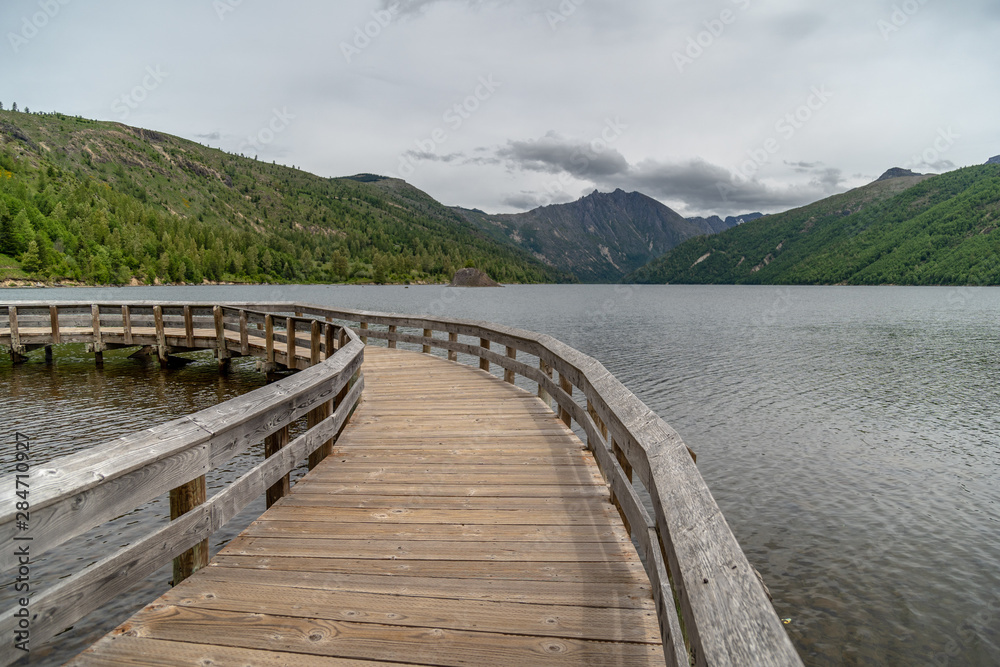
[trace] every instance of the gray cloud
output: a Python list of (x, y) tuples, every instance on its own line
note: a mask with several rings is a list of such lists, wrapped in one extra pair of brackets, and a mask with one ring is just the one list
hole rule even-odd
[(197, 138), (209, 140), (216, 141), (221, 139), (221, 133), (217, 131), (205, 134), (199, 134), (193, 135)]
[(497, 151), (497, 156), (506, 161), (511, 168), (554, 174), (564, 172), (581, 179), (595, 179), (625, 173), (629, 170), (628, 161), (621, 153), (613, 149), (598, 150), (594, 144), (563, 138), (554, 132), (550, 132), (540, 139), (532, 141), (512, 141)]
[(411, 150), (403, 154), (415, 160), (448, 163), (454, 162), (464, 157), (463, 153), (440, 154), (423, 151), (415, 151)]

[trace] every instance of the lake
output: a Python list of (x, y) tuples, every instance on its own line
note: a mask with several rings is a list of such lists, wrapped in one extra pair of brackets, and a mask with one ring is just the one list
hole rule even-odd
[[(698, 466), (748, 557), (769, 586), (777, 610), (807, 665), (1000, 665), (1000, 288), (898, 288), (670, 286), (519, 286), (490, 290), (454, 289), (437, 286), (223, 286), (134, 288), (3, 290), (0, 300), (164, 300), (241, 301), (292, 300), (341, 307), (487, 320), (547, 333), (595, 357), (678, 432), (698, 455)], [(55, 366), (47, 367), (37, 351), (27, 365), (14, 369), (0, 358), (0, 394), (5, 439), (15, 429), (32, 435), (39, 462), (215, 404), (263, 384), (251, 361), (240, 361), (221, 378), (210, 356), (183, 369), (163, 371), (109, 352), (101, 372), (79, 346), (57, 350)], [(154, 518), (122, 517), (37, 566), (51, 580), (87, 563), (105, 547), (123, 544), (165, 518), (162, 498), (143, 513)], [(66, 660), (165, 588), (170, 573), (162, 570), (137, 591), (60, 638), (57, 649), (36, 655), (33, 664)], [(259, 501), (212, 541), (213, 550), (263, 510)], [(221, 487), (254, 459), (251, 455), (209, 478), (210, 489)], [(4, 451), (4, 469), (9, 471), (13, 453)]]

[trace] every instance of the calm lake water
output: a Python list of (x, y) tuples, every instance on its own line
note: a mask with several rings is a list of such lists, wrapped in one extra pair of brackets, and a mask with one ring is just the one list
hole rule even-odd
[[(744, 550), (770, 587), (776, 608), (807, 665), (1000, 665), (1000, 289), (795, 287), (577, 286), (528, 286), (489, 290), (461, 290), (438, 287), (322, 287), (228, 287), (2, 290), (0, 300), (298, 300), (333, 306), (490, 320), (550, 334), (598, 359), (682, 435), (697, 454), (701, 471)], [(250, 362), (236, 362), (228, 375), (220, 377), (210, 356), (181, 370), (163, 371), (110, 353), (101, 372), (79, 346), (57, 349), (55, 366), (46, 366), (39, 353), (17, 370), (0, 358), (0, 401), (4, 439), (15, 429), (32, 435), (38, 463), (209, 406), (264, 384)], [(166, 517), (162, 498), (138, 515), (125, 516), (37, 565), (41, 576), (53, 580), (91, 561), (103, 548), (124, 544)], [(72, 656), (165, 588), (170, 573), (164, 569), (136, 591), (59, 638), (54, 649), (35, 652), (33, 664), (55, 664)], [(259, 501), (212, 541), (215, 549), (263, 510)], [(256, 458), (255, 452), (210, 478), (210, 494)], [(10, 470), (11, 453), (4, 451), (4, 470)]]

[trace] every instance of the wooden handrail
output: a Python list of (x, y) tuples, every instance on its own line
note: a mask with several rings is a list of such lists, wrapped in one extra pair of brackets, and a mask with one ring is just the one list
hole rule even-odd
[[(653, 589), (668, 665), (802, 665), (801, 660), (680, 436), (594, 359), (548, 335), (480, 321), (330, 308), (314, 304), (285, 303), (229, 304), (228, 308), (265, 313), (297, 313), (359, 326), (348, 346), (378, 340), (416, 345), (421, 350), (444, 350), (453, 362), (462, 354), (478, 359), (480, 369), (501, 368), (508, 382), (516, 373), (537, 384), (539, 396), (550, 405), (553, 400), (560, 417), (581, 427), (640, 551)], [(652, 517), (640, 502), (631, 480), (634, 475), (648, 491), (653, 505)], [(0, 318), (8, 311), (15, 317), (47, 304), (16, 304), (18, 311), (0, 305)], [(13, 345), (18, 332), (11, 330), (5, 339), (0, 319), (0, 344)], [(70, 303), (59, 307), (90, 307), (89, 303)], [(130, 306), (151, 308), (153, 301)], [(585, 408), (574, 399), (574, 393), (587, 403)], [(525, 362), (524, 357), (535, 357), (537, 364)], [(274, 316), (265, 314), (262, 319), (269, 324)], [(433, 336), (443, 331), (447, 338)]]
[[(31, 475), (31, 551), (33, 559), (83, 533), (170, 491), (173, 519), (170, 524), (32, 597), (31, 639), (34, 646), (48, 639), (166, 564), (175, 559), (175, 584), (194, 568), (208, 538), (255, 498), (270, 490), (304, 459), (317, 464), (350, 416), (362, 393), (364, 346), (354, 332), (338, 327), (343, 345), (335, 352), (327, 345), (325, 360), (319, 360), (322, 341), (313, 335), (308, 368), (292, 376), (205, 410), (34, 468)], [(307, 432), (270, 453), (269, 457), (212, 498), (203, 498), (203, 476), (251, 446), (278, 433), (286, 433), (290, 424), (305, 416), (310, 417)], [(13, 554), (16, 532), (14, 484), (5, 484), (0, 492), (0, 546)], [(245, 324), (238, 311), (208, 306), (213, 316), (212, 343), (221, 349), (219, 336), (229, 314)], [(0, 615), (0, 636), (13, 638), (19, 621), (11, 610)], [(110, 329), (97, 320), (106, 313), (91, 303), (92, 335), (108, 338)], [(9, 640), (0, 645), (0, 664), (6, 665), (20, 657)], [(129, 304), (131, 312), (146, 307), (153, 309), (159, 324), (168, 305)], [(327, 340), (336, 339), (332, 324), (310, 320), (312, 332), (328, 329)], [(194, 322), (193, 305), (183, 309), (185, 324)], [(191, 341), (193, 325), (185, 326), (184, 338)], [(129, 315), (120, 305), (115, 307), (125, 323)]]

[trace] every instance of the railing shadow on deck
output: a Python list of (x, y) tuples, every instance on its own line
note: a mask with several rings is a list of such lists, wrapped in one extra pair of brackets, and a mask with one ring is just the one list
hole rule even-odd
[[(56, 546), (72, 511), (85, 529), (112, 517), (125, 503), (108, 508), (98, 495), (129, 492), (141, 502), (200, 474), (265, 436), (274, 437), (290, 420), (273, 415), (301, 415), (343, 390), (359, 368), (368, 339), (384, 340), (390, 348), (409, 343), (424, 352), (444, 351), (451, 362), (467, 357), (488, 373), (494, 365), (503, 369), (503, 380), (514, 385), (519, 375), (537, 385), (539, 395), (567, 425), (578, 424), (611, 490), (612, 497), (639, 548), (653, 590), (667, 665), (799, 665), (803, 664), (680, 436), (594, 359), (546, 335), (486, 322), (337, 309), (312, 304), (280, 303), (232, 305), (172, 304), (97, 305), (77, 303), (0, 305), (0, 345), (8, 345), (13, 359), (56, 341), (62, 308), (73, 309), (78, 324), (73, 333), (99, 353), (115, 335), (131, 345), (152, 345), (165, 363), (170, 349), (195, 349), (207, 336), (195, 326), (211, 314), (220, 362), (227, 353), (262, 355), (266, 364), (298, 367), (296, 321), (310, 322), (312, 357), (321, 345), (316, 323), (342, 322), (348, 326), (341, 330), (342, 349), (321, 365), (267, 388), (272, 405), (251, 394), (214, 408), (115, 444), (123, 453), (120, 461), (108, 462), (105, 452), (74, 455), (75, 480), (57, 468), (41, 484), (51, 509), (34, 524), (60, 526), (42, 541), (48, 549)], [(180, 551), (196, 545), (247, 502), (281, 479), (310, 448), (318, 447), (341, 427), (362, 392), (362, 379), (333, 413), (297, 440), (223, 492), (145, 540), (68, 580), (33, 604), (40, 616), (32, 625), (33, 636), (56, 632), (96, 606), (91, 595), (111, 596), (148, 572), (154, 560), (161, 566)], [(152, 338), (139, 338), (127, 323), (133, 313), (152, 314)], [(0, 541), (5, 549), (13, 545), (14, 511), (0, 512)], [(52, 331), (38, 326), (23, 335), (23, 312), (52, 320)], [(277, 321), (285, 325), (282, 355), (277, 351), (274, 311), (298, 316)], [(635, 492), (634, 477), (648, 490), (655, 511), (651, 517)], [(10, 612), (0, 616), (0, 636), (12, 637), (18, 621)], [(129, 469), (110, 480), (104, 471), (107, 466)], [(248, 332), (255, 322), (263, 331), (251, 345)], [(206, 423), (214, 424), (219, 434), (208, 434)], [(155, 490), (138, 494), (155, 481)], [(176, 321), (165, 324), (164, 312)]]

